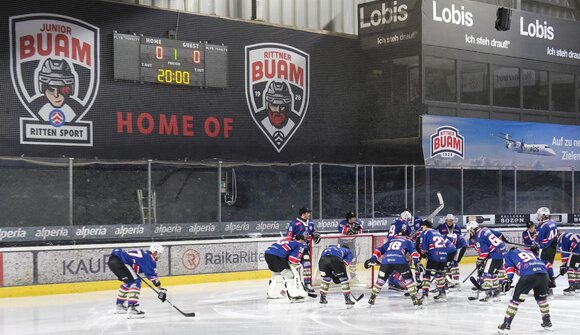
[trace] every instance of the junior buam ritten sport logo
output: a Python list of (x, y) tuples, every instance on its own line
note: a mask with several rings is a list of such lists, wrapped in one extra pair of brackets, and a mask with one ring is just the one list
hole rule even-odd
[(17, 94), (28, 115), (20, 118), (20, 144), (80, 146), (92, 146), (92, 122), (83, 120), (95, 100), (99, 86), (99, 29), (92, 25), (71, 17), (41, 13), (10, 17), (10, 59), (12, 83)]
[(450, 158), (457, 156), (463, 159), (464, 157), (464, 138), (455, 127), (449, 126), (438, 127), (435, 133), (431, 135), (430, 139), (431, 139), (430, 143), (431, 151), (430, 158), (433, 158), (439, 154), (441, 157)]
[(246, 97), (251, 116), (256, 124), (279, 153), (292, 137), (300, 126), (306, 114), (308, 106), (310, 86), (309, 80), (310, 76), (309, 55), (301, 50), (287, 45), (275, 43), (260, 43), (245, 47), (245, 81)]

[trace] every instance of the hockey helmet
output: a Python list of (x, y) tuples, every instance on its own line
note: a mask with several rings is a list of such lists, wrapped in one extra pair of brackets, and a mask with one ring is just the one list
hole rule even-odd
[(345, 218), (348, 220), (354, 218), (358, 217), (357, 216), (355, 212), (351, 211), (345, 214)]
[(421, 224), (421, 226), (426, 226), (427, 228), (431, 228), (433, 227), (433, 223), (429, 220), (423, 220)]
[(401, 219), (408, 221), (410, 221), (414, 218), (413, 217), (409, 210), (404, 210), (400, 215)]
[(549, 218), (550, 216), (550, 210), (546, 207), (540, 207), (537, 211), (537, 220), (539, 221), (543, 221)]
[(71, 67), (67, 61), (48, 58), (44, 62), (38, 74), (38, 88), (41, 93), (43, 93), (50, 87), (58, 88), (58, 93), (67, 96), (74, 95), (75, 91), (75, 78)]
[(308, 208), (304, 207), (300, 209), (299, 212), (299, 216), (301, 216), (306, 213), (312, 213), (312, 210)]
[(526, 222), (526, 228), (529, 228), (536, 225), (535, 224), (533, 221), (529, 220)]
[(472, 229), (477, 229), (479, 226), (478, 222), (474, 220), (470, 220), (466, 225), (466, 229), (469, 231), (474, 230)]
[(150, 244), (149, 251), (152, 253), (157, 252), (158, 255), (164, 252), (164, 247), (159, 243), (155, 243), (157, 242)]
[(445, 218), (446, 221), (453, 221), (454, 223), (455, 219), (455, 218), (453, 214), (447, 214)]

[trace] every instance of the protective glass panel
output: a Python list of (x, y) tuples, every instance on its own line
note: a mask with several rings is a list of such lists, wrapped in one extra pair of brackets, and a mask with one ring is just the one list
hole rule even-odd
[(73, 176), (73, 209), (74, 225), (80, 225), (133, 224), (142, 223), (137, 195), (137, 189), (147, 189), (147, 165), (107, 165), (93, 164), (85, 166), (75, 166)]
[(322, 218), (327, 219), (342, 218), (345, 212), (355, 208), (356, 194), (356, 171), (355, 167), (328, 165), (322, 165), (322, 190), (321, 194), (322, 204)]
[[(221, 194), (222, 208), (222, 221), (285, 220), (289, 221), (297, 216), (300, 207), (310, 207), (310, 164), (293, 166), (271, 166), (257, 167), (241, 166), (230, 168), (222, 168), (222, 183), (227, 173), (228, 177), (226, 192)], [(230, 201), (235, 191), (232, 187), (232, 173), (235, 173), (235, 182), (237, 190), (237, 195), (235, 201)], [(228, 193), (230, 202), (225, 201)], [(313, 217), (318, 213), (314, 212)]]
[(552, 213), (566, 213), (571, 212), (572, 194), (571, 172), (561, 171), (517, 171), (517, 209), (518, 213), (535, 213), (539, 207), (548, 207)]
[(2, 213), (2, 220), (0, 220), (0, 227), (52, 226), (60, 226), (69, 225), (69, 182), (67, 162), (60, 162), (64, 167), (40, 165), (21, 161), (0, 161), (0, 213)]

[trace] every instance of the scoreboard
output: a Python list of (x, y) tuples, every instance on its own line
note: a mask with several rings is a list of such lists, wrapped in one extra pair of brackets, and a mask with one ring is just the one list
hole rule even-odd
[(223, 45), (216, 45), (200, 42), (181, 41), (172, 39), (125, 34), (114, 32), (113, 37), (114, 59), (114, 79), (119, 80), (127, 80), (172, 85), (204, 87), (227, 88), (228, 84), (228, 47)]

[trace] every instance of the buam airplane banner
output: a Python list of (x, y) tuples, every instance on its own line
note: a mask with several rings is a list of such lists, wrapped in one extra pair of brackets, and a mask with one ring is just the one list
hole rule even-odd
[(548, 170), (580, 170), (580, 126), (576, 126), (495, 120), (426, 115), (422, 115), (422, 144), (425, 166), (437, 168), (457, 168), (461, 167), (491, 169)]

